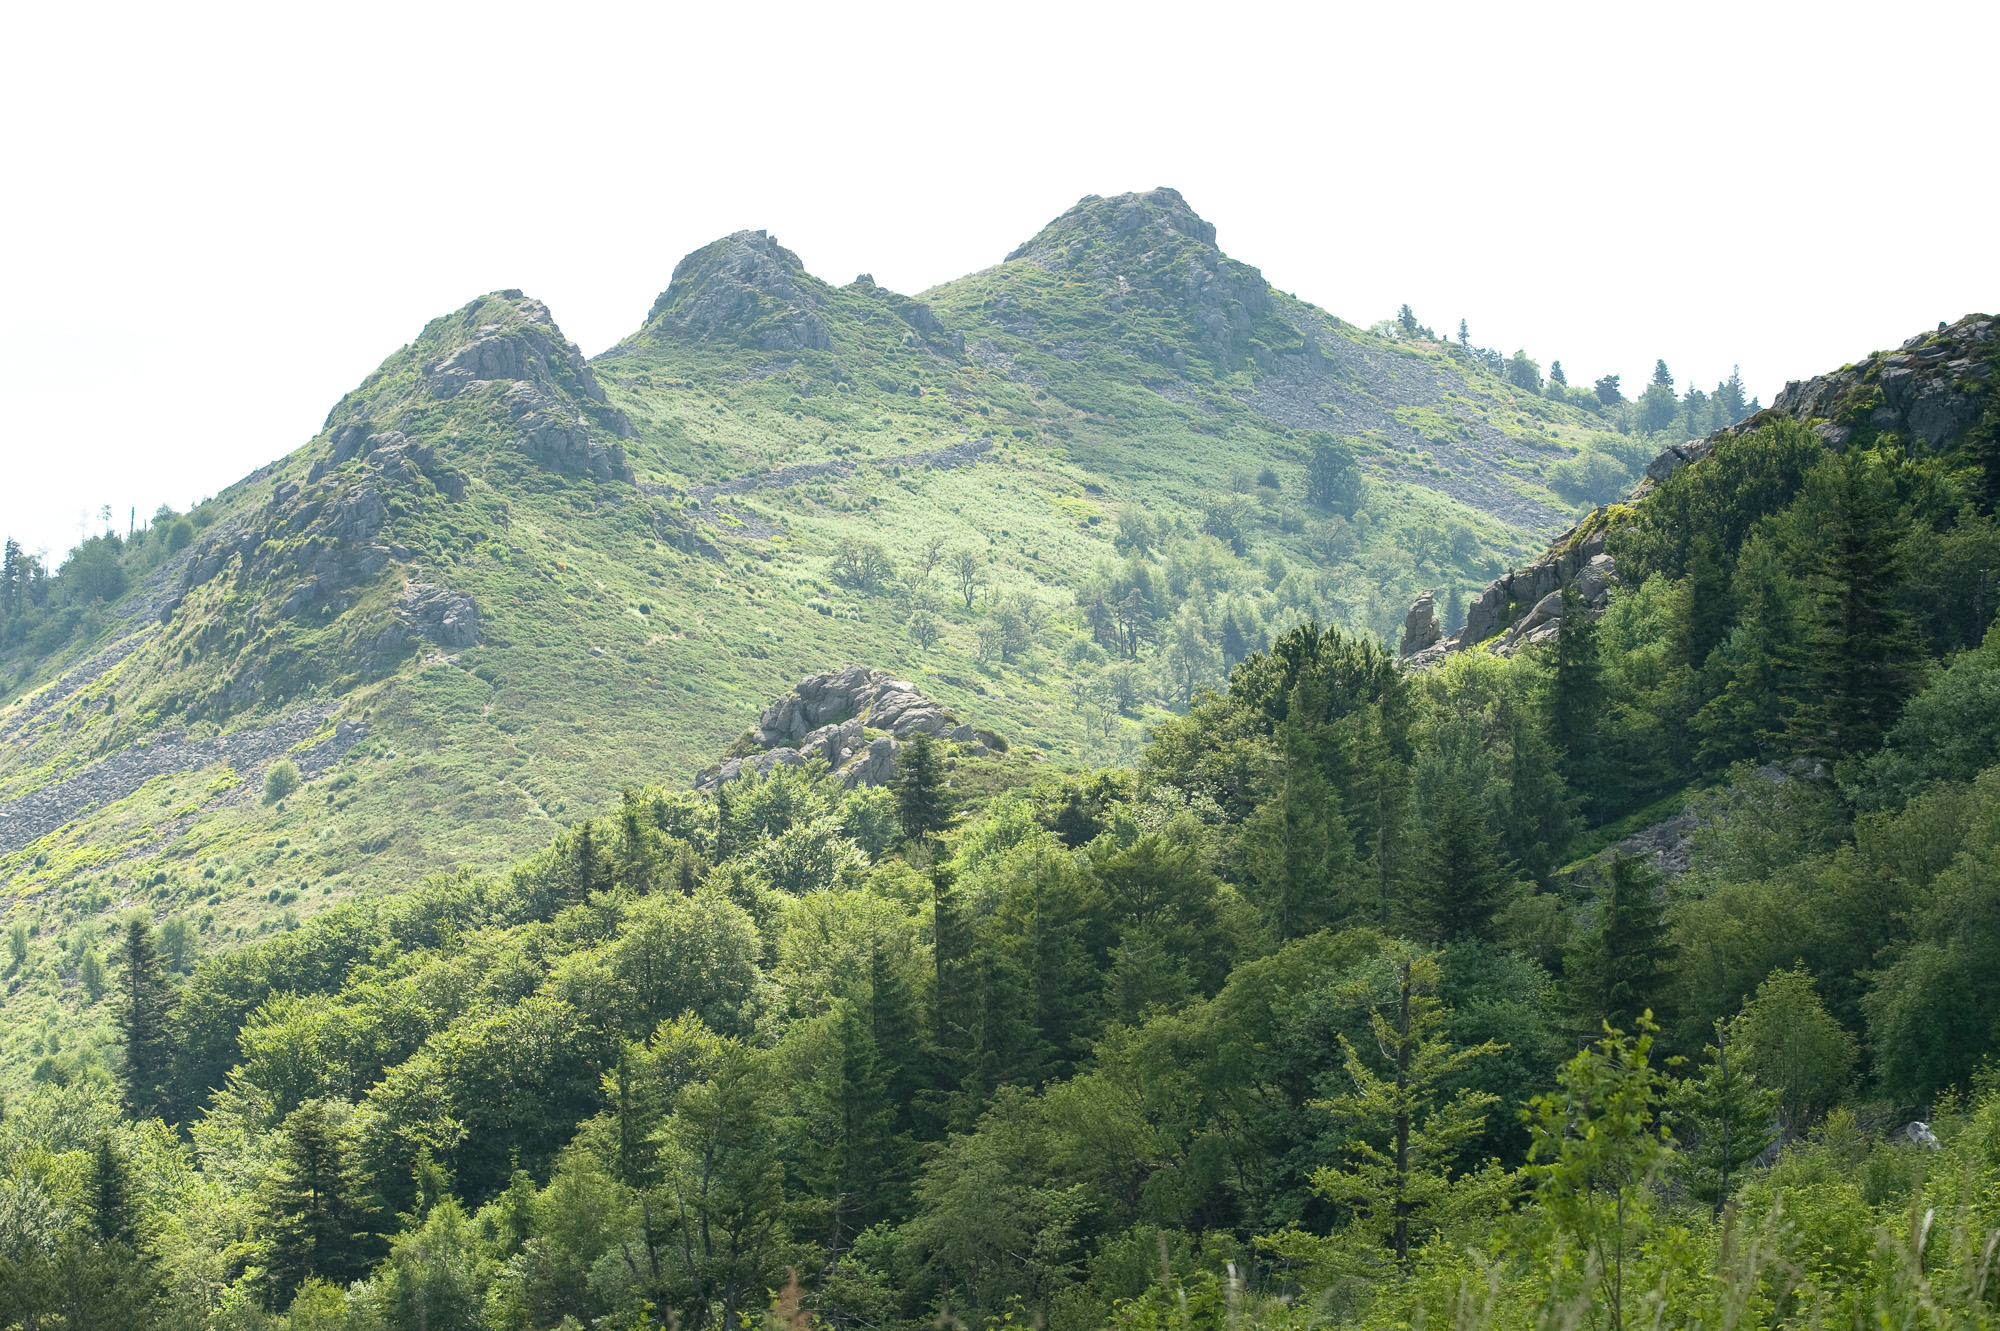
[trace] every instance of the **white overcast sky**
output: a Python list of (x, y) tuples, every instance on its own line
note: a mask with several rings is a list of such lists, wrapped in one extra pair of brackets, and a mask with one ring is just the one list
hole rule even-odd
[(594, 354), (635, 327), (683, 253), (738, 227), (768, 228), (819, 276), (843, 283), (862, 270), (907, 293), (991, 264), (1080, 197), (1172, 184), (1277, 286), (1363, 323), (1408, 303), (1440, 330), (1467, 318), (1476, 342), (1562, 361), (1575, 383), (1612, 371), (1643, 384), (1657, 356), (1707, 388), (1737, 364), (1760, 395), (1972, 310), (2000, 306), (1999, 180), (1987, 106), (2000, 14), (1992, 0), (1910, 6), (1799, 4), (810, 5), (28, 4), (0, 7), (0, 531), (61, 554), (87, 511), (185, 505), (310, 438), (336, 399), (431, 318), (486, 290), (518, 286), (548, 302), (566, 333)]

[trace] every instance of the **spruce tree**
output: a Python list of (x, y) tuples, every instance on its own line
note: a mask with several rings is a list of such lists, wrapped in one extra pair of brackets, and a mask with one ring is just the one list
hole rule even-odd
[(1501, 1205), (1507, 1183), (1498, 1170), (1453, 1174), (1466, 1145), (1481, 1134), (1486, 1110), (1498, 1102), (1496, 1095), (1463, 1088), (1464, 1074), (1477, 1060), (1497, 1055), (1502, 1047), (1490, 1041), (1475, 1047), (1455, 1047), (1449, 1039), (1450, 1011), (1436, 996), (1442, 975), (1435, 956), (1412, 953), (1407, 944), (1395, 943), (1375, 966), (1344, 986), (1341, 997), (1368, 1010), (1373, 1056), (1365, 1056), (1344, 1033), (1338, 1036), (1350, 1091), (1314, 1105), (1348, 1129), (1350, 1161), (1345, 1169), (1318, 1168), (1310, 1178), (1316, 1193), (1356, 1213), (1356, 1226), (1375, 1234), (1405, 1271), (1409, 1270), (1412, 1247), (1445, 1221), (1487, 1200)]
[(1552, 362), (1548, 377), (1551, 384), (1557, 385), (1566, 388), (1568, 384), (1567, 378), (1560, 361), (1560, 359)]
[(1336, 923), (1356, 896), (1353, 835), (1344, 816), (1340, 792), (1328, 783), (1310, 757), (1310, 748), (1294, 723), (1279, 726), (1282, 751), (1267, 796), (1244, 826), (1241, 850), (1247, 881), (1281, 943)]
[(1727, 1022), (1715, 1022), (1716, 1041), (1707, 1052), (1699, 1075), (1682, 1081), (1671, 1097), (1676, 1134), (1685, 1157), (1684, 1180), (1691, 1194), (1718, 1214), (1728, 1199), (1732, 1182), (1748, 1175), (1750, 1165), (1774, 1139), (1778, 1099), (1775, 1092), (1758, 1086), (1732, 1045)]
[(99, 1139), (92, 1154), (86, 1184), (86, 1204), (90, 1229), (99, 1242), (136, 1246), (137, 1230), (131, 1190), (130, 1166), (124, 1155), (109, 1135)]
[(341, 1286), (366, 1273), (375, 1245), (365, 1193), (349, 1162), (342, 1127), (327, 1101), (314, 1098), (287, 1115), (276, 1135), (276, 1166), (266, 1188), (265, 1207), (271, 1235), (268, 1271), (281, 1303), (287, 1301), (304, 1281), (315, 1276)]
[(1462, 347), (1470, 347), (1468, 323), (1465, 319), (1461, 318), (1458, 328), (1457, 340)]
[(1565, 968), (1571, 1004), (1580, 1029), (1587, 1034), (1610, 1028), (1631, 1033), (1647, 1012), (1659, 1018), (1675, 952), (1662, 919), (1662, 907), (1655, 899), (1658, 876), (1639, 859), (1618, 854), (1610, 862), (1599, 894), (1597, 928), (1576, 940)]
[(1221, 628), (1221, 649), (1226, 663), (1232, 665), (1244, 659), (1249, 653), (1249, 645), (1240, 623), (1232, 611), (1226, 611)]
[(1408, 892), (1408, 914), (1424, 936), (1438, 943), (1465, 938), (1487, 938), (1493, 915), (1516, 881), (1510, 867), (1504, 863), (1481, 800), (1464, 777), (1456, 773), (1444, 782), (1427, 842)]
[(1596, 787), (1601, 768), (1598, 752), (1606, 695), (1597, 636), (1598, 626), (1573, 585), (1562, 589), (1563, 614), (1557, 634), (1548, 695), (1548, 734), (1560, 753), (1563, 774), (1572, 789), (1594, 793), (1600, 802), (1604, 793)]
[(1919, 649), (1911, 618), (1902, 605), (1903, 571), (1899, 542), (1902, 532), (1893, 487), (1881, 461), (1858, 448), (1826, 463), (1809, 485), (1806, 500), (1816, 519), (1812, 533), (1814, 565), (1806, 580), (1812, 600), (1812, 622), (1804, 653), (1805, 692), (1793, 720), (1795, 746), (1830, 759), (1874, 751), (1919, 682)]
[(922, 841), (950, 826), (955, 814), (944, 783), (943, 766), (936, 742), (931, 735), (919, 732), (899, 755), (899, 769), (895, 784), (900, 820), (906, 835), (914, 840)]
[(1546, 883), (1554, 873), (1573, 834), (1580, 800), (1570, 792), (1560, 772), (1560, 755), (1549, 740), (1541, 718), (1534, 709), (1511, 697), (1503, 699), (1499, 722), (1508, 736), (1506, 814), (1502, 821), (1501, 851), (1533, 879)]
[(155, 941), (150, 919), (137, 915), (127, 923), (118, 953), (122, 963), (122, 998), (118, 1018), (125, 1045), (125, 1061), (120, 1075), (125, 1111), (136, 1119), (165, 1113), (172, 1070), (172, 1054), (167, 1017), (169, 994), (166, 970)]
[(1651, 379), (1652, 384), (1671, 390), (1675, 381), (1663, 359), (1656, 359), (1656, 365)]

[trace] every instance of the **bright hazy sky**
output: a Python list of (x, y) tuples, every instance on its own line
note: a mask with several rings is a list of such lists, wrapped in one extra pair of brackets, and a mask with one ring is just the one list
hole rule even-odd
[(844, 283), (863, 270), (907, 293), (989, 265), (1081, 196), (1172, 185), (1275, 285), (1364, 324), (1408, 303), (1440, 330), (1467, 318), (1475, 342), (1561, 361), (1576, 384), (1612, 371), (1643, 385), (1657, 356), (1707, 388), (1737, 365), (1759, 395), (2000, 300), (2000, 250), (1990, 235), (2000, 193), (1987, 105), (2000, 4), (1923, 5), (1752, 4), (848, 5), (13, 4), (0, 11), (0, 296), (0, 531), (61, 554), (87, 511), (185, 505), (308, 440), (336, 399), (430, 319), (491, 288), (524, 287), (592, 354), (636, 327), (681, 255), (734, 228), (768, 228), (820, 277)]

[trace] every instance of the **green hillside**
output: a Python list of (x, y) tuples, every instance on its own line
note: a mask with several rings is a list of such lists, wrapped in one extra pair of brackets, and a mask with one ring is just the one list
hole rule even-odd
[[(1574, 451), (1627, 468), (1653, 450), (1565, 397), (1499, 381), (1475, 352), (1411, 329), (1369, 333), (1280, 292), (1214, 247), (1213, 229), (1168, 191), (1082, 202), (999, 265), (910, 300), (864, 280), (834, 288), (761, 233), (729, 236), (684, 259), (641, 331), (587, 365), (537, 301), (498, 291), (432, 323), (332, 409), (318, 437), (183, 516), (164, 510), (139, 534), (91, 538), (55, 570), (11, 561), (0, 640), (0, 875), (16, 898), (92, 911), (150, 895), (164, 907), (215, 912), (216, 929), (266, 929), (353, 889), (406, 886), (423, 872), (504, 861), (628, 780), (685, 781), (798, 675), (861, 660), (913, 677), (931, 694), (1054, 761), (1111, 758), (1243, 652), (1309, 616), (1386, 635), (1422, 587), (1476, 587), (1566, 522), (1567, 506), (1542, 484)], [(1149, 621), (1135, 636), (1092, 630), (1089, 602), (1122, 603), (1137, 588)], [(264, 770), (288, 751), (309, 779), (284, 805), (261, 802)], [(1330, 463), (1316, 503), (1306, 474), (1317, 445)], [(949, 567), (961, 553), (975, 563), (963, 588)]]

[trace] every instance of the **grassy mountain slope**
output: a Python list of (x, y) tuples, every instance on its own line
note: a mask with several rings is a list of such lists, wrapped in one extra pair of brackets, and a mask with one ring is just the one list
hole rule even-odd
[[(858, 660), (889, 667), (1014, 744), (1013, 764), (1116, 757), (1193, 682), (1220, 682), (1227, 625), (1252, 646), (1309, 615), (1386, 634), (1422, 586), (1478, 586), (1569, 518), (1542, 481), (1576, 451), (1624, 447), (1591, 413), (1500, 382), (1461, 347), (1360, 329), (1279, 291), (1215, 247), (1213, 229), (1164, 190), (1079, 203), (1001, 264), (909, 299), (864, 280), (830, 286), (761, 232), (732, 235), (686, 257), (639, 332), (589, 363), (562, 336), (547, 308), (516, 291), (493, 292), (432, 323), (334, 407), (316, 438), (185, 515), (166, 513), (128, 541), (106, 535), (25, 593), (0, 660), (0, 879), (39, 928), (61, 930), (68, 964), (35, 1001), (70, 1004), (99, 914), (145, 900), (230, 938), (264, 931), (354, 891), (395, 889), (426, 872), (505, 861), (628, 782), (686, 782), (798, 675)], [(1143, 585), (1160, 633), (1131, 660), (1086, 629), (1078, 598)], [(1348, 438), (1366, 479), (1349, 513), (1308, 505), (1302, 483), (1314, 430)], [(1002, 603), (1025, 610), (1033, 642), (996, 659), (979, 632)], [(879, 544), (895, 573), (842, 585), (834, 559), (843, 541)], [(969, 600), (941, 567), (917, 576), (929, 543), (976, 557)], [(307, 780), (290, 798), (265, 800), (265, 772), (284, 758)], [(919, 647), (906, 627), (913, 605), (930, 605), (940, 637)]]

